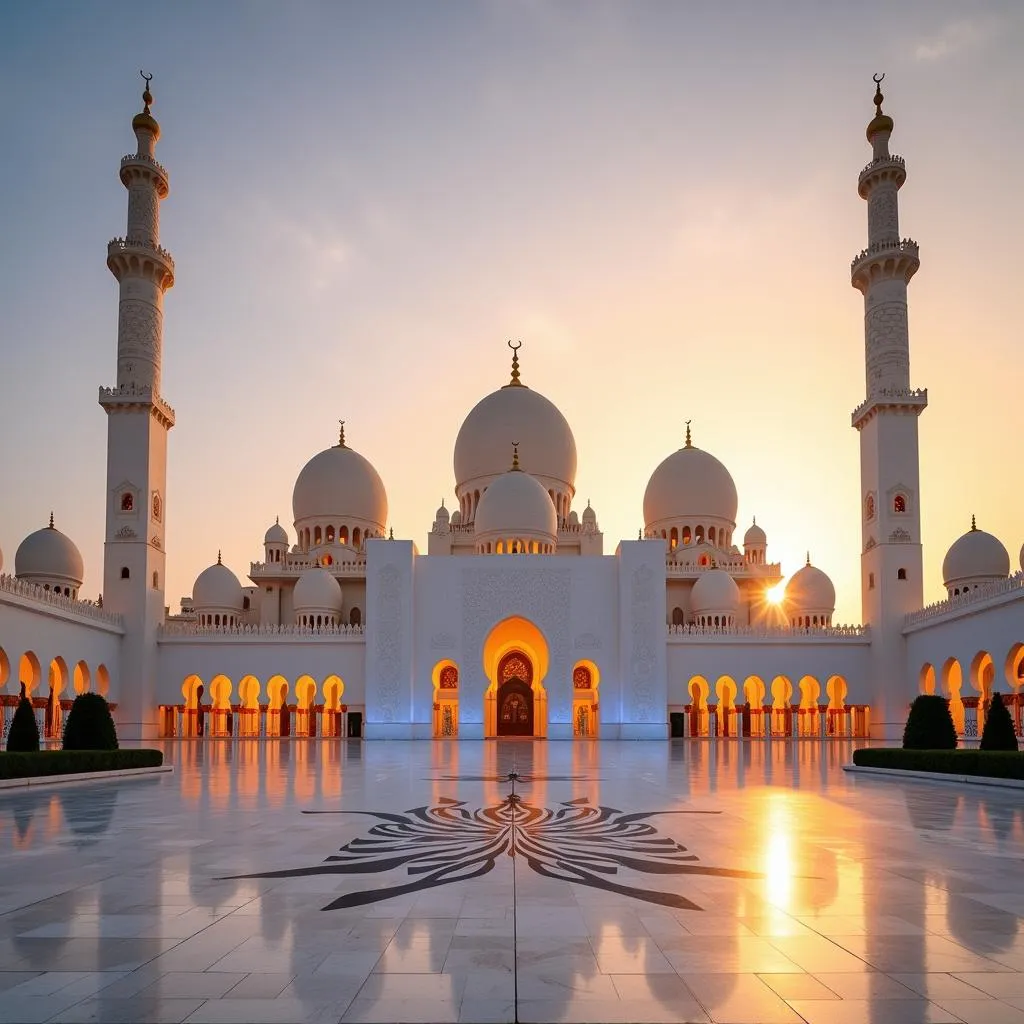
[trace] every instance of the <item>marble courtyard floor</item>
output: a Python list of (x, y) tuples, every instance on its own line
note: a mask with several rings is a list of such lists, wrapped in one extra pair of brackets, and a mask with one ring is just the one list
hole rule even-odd
[[(849, 777), (839, 767), (850, 755), (846, 742), (822, 743), (388, 743), (215, 741), (168, 744), (173, 776), (0, 793), (0, 1020), (21, 1022), (650, 1021), (752, 1022), (1024, 1024), (1024, 793)], [(510, 771), (518, 771), (517, 802), (508, 802)]]

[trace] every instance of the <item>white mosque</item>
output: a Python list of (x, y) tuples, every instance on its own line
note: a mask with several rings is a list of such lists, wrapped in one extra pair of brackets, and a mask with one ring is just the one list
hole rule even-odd
[(571, 427), (554, 403), (528, 386), (514, 345), (510, 378), (470, 410), (454, 443), (455, 502), (436, 511), (423, 554), (414, 542), (390, 535), (386, 484), (344, 435), (305, 464), (294, 485), (292, 529), (275, 522), (264, 536), (262, 558), (240, 574), (218, 561), (199, 575), (179, 614), (169, 615), (164, 589), (167, 438), (176, 416), (161, 394), (164, 295), (174, 282), (174, 259), (159, 243), (159, 206), (169, 191), (168, 173), (154, 158), (160, 133), (147, 83), (143, 111), (132, 120), (138, 151), (121, 159), (119, 175), (128, 192), (127, 231), (108, 245), (107, 263), (120, 288), (116, 383), (98, 391), (109, 421), (103, 598), (82, 600), (83, 561), (75, 544), (51, 522), (19, 544), (12, 575), (0, 575), (0, 701), (8, 723), (21, 686), (34, 700), (44, 731), (55, 737), (74, 693), (94, 689), (109, 696), (124, 738), (254, 736), (482, 739), (508, 735), (570, 740), (592, 738), (898, 736), (911, 698), (920, 691), (948, 694), (961, 733), (976, 735), (991, 690), (1008, 691), (1019, 732), (1024, 704), (1024, 571), (1014, 573), (1004, 544), (975, 525), (952, 545), (943, 562), (944, 600), (924, 606), (920, 534), (918, 422), (928, 392), (910, 388), (907, 285), (919, 267), (918, 245), (898, 233), (898, 193), (906, 178), (905, 161), (888, 150), (893, 126), (878, 89), (867, 136), (872, 152), (856, 186), (868, 209), (868, 244), (851, 263), (851, 282), (865, 297), (866, 398), (851, 415), (861, 446), (863, 625), (834, 625), (835, 590), (826, 573), (809, 562), (781, 588), (781, 567), (769, 560), (766, 532), (755, 522), (737, 537), (737, 485), (724, 465), (690, 438), (655, 469), (643, 497), (644, 532), (607, 552), (595, 508), (576, 503), (577, 450)]

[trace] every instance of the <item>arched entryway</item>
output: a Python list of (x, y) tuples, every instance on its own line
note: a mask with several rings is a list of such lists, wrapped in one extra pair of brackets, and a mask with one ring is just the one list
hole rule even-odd
[(534, 736), (534, 697), (532, 687), (533, 668), (528, 658), (521, 652), (513, 651), (503, 657), (499, 664), (497, 694), (497, 717), (496, 730), (498, 736)]
[(522, 736), (541, 738), (547, 736), (547, 695), (543, 682), (548, 670), (549, 654), (547, 642), (540, 630), (531, 622), (521, 617), (513, 616), (498, 623), (489, 633), (483, 647), (483, 667), (489, 683), (484, 698), (484, 737)]

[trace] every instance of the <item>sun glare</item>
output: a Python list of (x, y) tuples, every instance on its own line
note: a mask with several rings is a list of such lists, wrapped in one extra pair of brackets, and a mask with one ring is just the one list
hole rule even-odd
[(784, 599), (785, 593), (785, 583), (780, 583), (764, 591), (766, 599), (771, 605), (781, 605)]

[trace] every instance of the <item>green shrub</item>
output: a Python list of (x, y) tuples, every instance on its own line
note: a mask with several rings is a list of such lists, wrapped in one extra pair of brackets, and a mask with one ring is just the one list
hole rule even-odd
[(107, 702), (101, 695), (94, 693), (83, 693), (76, 697), (69, 712), (64, 731), (63, 746), (64, 750), (118, 750), (118, 743), (114, 723)]
[(937, 695), (919, 695), (913, 702), (906, 722), (903, 739), (903, 748), (918, 750), (951, 750), (957, 747), (957, 736), (947, 699)]
[(936, 773), (1024, 780), (1024, 752), (1008, 751), (984, 751), (976, 749), (950, 750), (923, 750), (892, 748), (864, 748), (853, 751), (853, 764), (863, 767), (888, 768)]
[(163, 753), (159, 749), (133, 749), (72, 751), (62, 750), (0, 753), (0, 779), (22, 778), (151, 767), (160, 767), (163, 763)]
[(979, 748), (984, 751), (1018, 751), (1018, 743), (1012, 719), (1009, 711), (1003, 703), (1000, 693), (996, 692), (992, 696), (986, 717)]
[(8, 736), (6, 750), (12, 752), (37, 752), (40, 748), (40, 736), (32, 705), (28, 698), (23, 695), (20, 699), (12, 721)]

